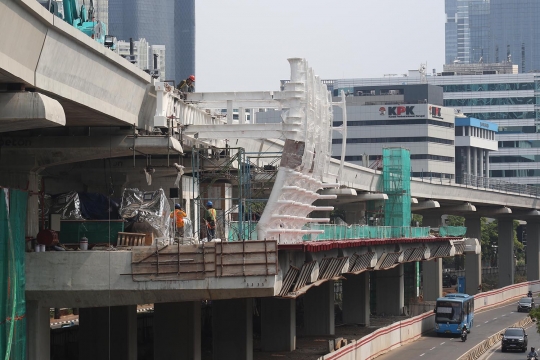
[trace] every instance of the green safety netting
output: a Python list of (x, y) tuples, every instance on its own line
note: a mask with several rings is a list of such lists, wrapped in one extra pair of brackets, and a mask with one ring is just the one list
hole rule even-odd
[(439, 235), (444, 237), (447, 236), (464, 236), (466, 232), (467, 228), (462, 226), (441, 226), (439, 229)]
[(373, 239), (396, 238), (405, 237), (412, 238), (429, 236), (430, 228), (428, 227), (401, 227), (379, 226), (351, 225), (315, 224), (309, 224), (304, 227), (304, 229), (316, 230), (321, 230), (324, 232), (320, 234), (309, 234), (304, 236), (303, 240), (329, 240), (352, 239)]
[(25, 233), (27, 198), (27, 192), (0, 188), (0, 299), (0, 352), (2, 359), (19, 360), (26, 360), (26, 318), (25, 295)]
[(411, 207), (410, 176), (411, 166), (409, 150), (402, 148), (384, 148), (383, 153), (383, 192), (388, 195), (388, 199), (384, 203), (384, 225), (394, 227), (409, 227), (411, 223)]

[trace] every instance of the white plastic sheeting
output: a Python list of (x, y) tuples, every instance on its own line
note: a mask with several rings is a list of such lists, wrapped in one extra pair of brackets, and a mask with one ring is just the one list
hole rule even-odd
[(320, 232), (319, 230), (301, 230), (307, 221), (306, 217), (313, 211), (332, 211), (333, 207), (318, 207), (312, 205), (314, 201), (323, 197), (316, 192), (324, 187), (334, 187), (338, 184), (323, 184), (322, 180), (330, 160), (332, 135), (333, 114), (331, 96), (327, 88), (308, 65), (305, 59), (293, 58), (289, 60), (291, 71), (291, 81), (285, 85), (284, 91), (274, 94), (274, 99), (280, 102), (285, 111), (282, 116), (284, 124), (300, 125), (302, 131), (289, 134), (285, 134), (286, 138), (282, 159), (274, 185), (265, 209), (257, 225), (258, 239), (274, 239), (282, 243), (301, 242), (303, 235), (307, 233)]

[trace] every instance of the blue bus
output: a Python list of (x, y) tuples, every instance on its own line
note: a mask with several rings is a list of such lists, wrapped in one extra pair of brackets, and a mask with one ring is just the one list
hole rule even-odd
[(472, 329), (474, 316), (474, 297), (467, 294), (457, 293), (453, 293), (437, 299), (436, 306), (434, 310), (435, 314), (435, 327), (437, 334), (460, 334), (464, 325), (466, 325), (468, 332)]

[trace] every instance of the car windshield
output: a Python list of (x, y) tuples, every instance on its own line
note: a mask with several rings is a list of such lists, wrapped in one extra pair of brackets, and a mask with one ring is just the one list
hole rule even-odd
[(507, 329), (504, 335), (505, 336), (522, 336), (523, 334), (523, 330), (519, 329)]
[(530, 298), (523, 298), (518, 302), (523, 303), (531, 303), (532, 301), (532, 299)]
[(436, 322), (447, 322), (456, 323), (461, 322), (461, 312), (462, 304), (461, 302), (443, 301), (438, 301), (436, 309)]

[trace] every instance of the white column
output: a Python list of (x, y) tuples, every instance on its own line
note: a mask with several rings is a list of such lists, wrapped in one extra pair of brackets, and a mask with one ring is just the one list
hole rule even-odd
[(485, 177), (489, 178), (490, 177), (489, 162), (489, 151), (486, 151), (485, 162)]
[(484, 177), (484, 150), (482, 149), (478, 149), (480, 157), (479, 167), (479, 176)]
[(477, 160), (477, 150), (476, 148), (472, 148), (473, 156), (472, 173), (472, 174), (476, 176), (478, 175), (477, 168), (478, 161)]
[(466, 171), (467, 175), (471, 175), (471, 147), (469, 146), (465, 149), (467, 149), (466, 154)]

